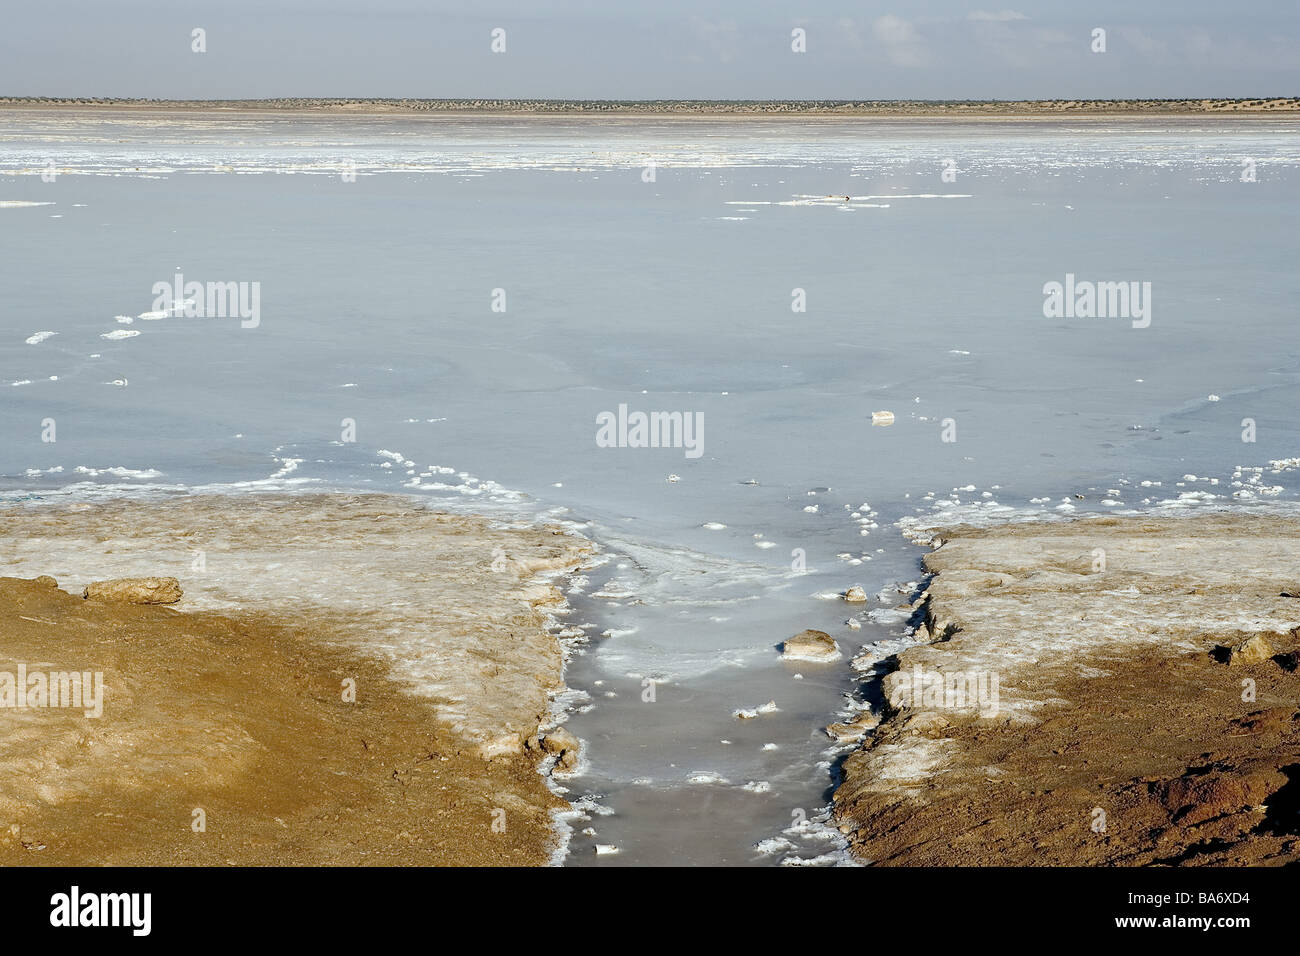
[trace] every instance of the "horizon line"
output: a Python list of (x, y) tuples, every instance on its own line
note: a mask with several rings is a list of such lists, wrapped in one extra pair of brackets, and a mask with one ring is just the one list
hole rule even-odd
[(930, 114), (1011, 112), (1042, 115), (1110, 112), (1208, 114), (1271, 114), (1300, 112), (1300, 97), (1295, 96), (994, 99), (694, 99), (671, 98), (604, 99), (533, 97), (338, 97), (289, 96), (245, 98), (98, 97), (85, 96), (0, 96), (0, 107), (244, 108), (258, 110), (329, 110), (364, 108), (413, 112), (599, 113), (606, 112), (749, 113)]

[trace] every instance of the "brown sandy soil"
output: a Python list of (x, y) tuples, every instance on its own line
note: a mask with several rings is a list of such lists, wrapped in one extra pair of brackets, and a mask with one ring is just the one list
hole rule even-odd
[[(538, 865), (546, 862), (550, 828), (548, 809), (561, 806), (528, 758), (484, 760), (439, 725), (430, 706), (402, 692), (375, 662), (322, 647), (314, 621), (278, 622), (259, 615), (181, 614), (165, 607), (97, 604), (44, 584), (4, 577), (0, 582), (0, 624), (6, 637), (0, 669), (13, 672), (19, 659), (34, 669), (103, 671), (106, 701), (102, 718), (87, 718), (81, 710), (51, 709), (0, 712), (0, 861), (7, 865), (462, 864)], [(341, 683), (348, 677), (357, 681), (356, 703), (344, 703)], [(494, 808), (505, 809), (505, 832), (492, 831)], [(194, 832), (194, 809), (206, 812), (206, 832)]]
[[(547, 719), (547, 696), (562, 686), (560, 650), (536, 606), (556, 601), (556, 589), (535, 579), (537, 569), (572, 569), (587, 552), (585, 542), (544, 528), (500, 528), (478, 519), (426, 512), (390, 496), (218, 497), (13, 508), (0, 515), (0, 538), (11, 569), (42, 561), (69, 574), (60, 583), (0, 577), (0, 672), (101, 671), (105, 682), (102, 717), (71, 708), (0, 708), (0, 862), (7, 864), (244, 864), (541, 865), (556, 844), (550, 812), (565, 806), (538, 772), (539, 756), (522, 745)], [(188, 593), (175, 607), (107, 603), (79, 596), (87, 579), (129, 575), (145, 567), (180, 578)], [(411, 654), (432, 671), (437, 691), (422, 696), (403, 667)], [(195, 544), (207, 547), (208, 571), (187, 573)], [(194, 830), (196, 808), (206, 813), (204, 832)], [(355, 703), (344, 699), (348, 680), (355, 681)], [(492, 555), (509, 553), (494, 570)]]
[[(941, 546), (925, 559), (935, 574), (922, 601), (932, 643), (904, 651), (883, 687), (894, 702), (879, 729), (844, 765), (845, 781), (835, 795), (836, 815), (859, 859), (885, 865), (1269, 865), (1300, 862), (1300, 678), (1295, 655), (1300, 643), (1300, 554), (1300, 523), (1292, 519), (1211, 516), (1173, 520), (1114, 518), (941, 531)], [(990, 671), (1002, 678), (1000, 707), (994, 716), (939, 700), (917, 701), (897, 693), (917, 666), (954, 675)], [(1259, 660), (1225, 662), (1213, 649), (1263, 634), (1270, 648)], [(1105, 568), (1099, 570), (1095, 549), (1105, 551)]]

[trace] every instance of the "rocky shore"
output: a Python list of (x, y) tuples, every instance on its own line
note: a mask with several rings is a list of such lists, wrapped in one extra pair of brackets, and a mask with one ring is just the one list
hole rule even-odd
[(880, 684), (884, 702), (862, 720), (863, 745), (847, 758), (834, 800), (835, 817), (859, 860), (882, 865), (1271, 865), (1300, 862), (1300, 607), (1300, 518), (1212, 514), (1186, 518), (1109, 517), (941, 529), (923, 563), (931, 575), (914, 602), (919, 643), (900, 652)]
[[(552, 622), (566, 608), (556, 581), (590, 558), (590, 543), (557, 527), (511, 526), (426, 510), (396, 496), (331, 494), (304, 496), (184, 496), (153, 500), (23, 504), (0, 509), (0, 597), (0, 703), (0, 856), (8, 864), (545, 864), (557, 846), (552, 813), (565, 808), (539, 771), (562, 773), (576, 764), (579, 742), (553, 724), (553, 698), (563, 690), (563, 654)], [(101, 714), (53, 699), (58, 674), (99, 675)], [(51, 674), (47, 698), (14, 699), (15, 675)]]

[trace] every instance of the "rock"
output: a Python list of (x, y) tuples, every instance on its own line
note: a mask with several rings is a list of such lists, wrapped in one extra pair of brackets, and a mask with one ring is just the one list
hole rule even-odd
[(865, 603), (868, 599), (864, 589), (859, 585), (853, 585), (844, 593), (843, 598), (846, 602), (855, 603)]
[(1191, 826), (1266, 803), (1271, 796), (1286, 783), (1286, 777), (1274, 770), (1239, 772), (1216, 770), (1207, 774), (1175, 778), (1157, 790), (1164, 808), (1170, 812), (1173, 822), (1184, 827)]
[(1234, 645), (1219, 645), (1215, 648), (1214, 657), (1221, 662), (1225, 662), (1230, 665), (1241, 664), (1253, 664), (1263, 662), (1273, 656), (1274, 650), (1262, 634), (1257, 634)]
[(570, 772), (577, 766), (580, 750), (580, 742), (576, 736), (563, 728), (557, 728), (548, 732), (541, 740), (541, 747), (544, 752), (557, 755), (556, 767)]
[(803, 661), (826, 662), (836, 660), (841, 656), (837, 643), (830, 635), (820, 631), (808, 629), (786, 640), (782, 647), (782, 659), (789, 661), (799, 660)]
[(1276, 707), (1253, 712), (1229, 722), (1229, 728), (1232, 735), (1243, 734), (1255, 735), (1267, 733), (1275, 733), (1279, 734), (1287, 732), (1295, 719), (1294, 710), (1290, 707)]
[(826, 728), (827, 735), (838, 742), (845, 743), (857, 742), (869, 731), (874, 729), (880, 724), (880, 717), (868, 711), (864, 711), (851, 721), (830, 724)]
[(777, 712), (779, 709), (773, 700), (754, 708), (740, 708), (732, 712), (735, 719), (754, 719), (761, 715)]
[(46, 587), (57, 588), (57, 580), (50, 576), (44, 574), (33, 579), (33, 583)]
[(577, 750), (581, 746), (577, 737), (563, 727), (558, 727), (547, 732), (541, 739), (541, 746), (546, 752), (553, 753), (561, 752), (565, 750)]
[(156, 604), (174, 604), (182, 598), (183, 592), (177, 579), (173, 577), (149, 577), (145, 578), (124, 578), (93, 582), (84, 589), (82, 598), (114, 603), (139, 604), (147, 605)]

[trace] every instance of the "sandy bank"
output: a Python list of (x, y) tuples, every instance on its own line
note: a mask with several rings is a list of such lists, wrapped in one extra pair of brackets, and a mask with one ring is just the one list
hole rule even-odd
[[(562, 594), (545, 579), (576, 568), (590, 552), (589, 543), (554, 528), (494, 526), (485, 520), (420, 510), (405, 499), (378, 495), (251, 496), (14, 505), (0, 511), (0, 578), (0, 616), (6, 636), (0, 670), (102, 672), (104, 714), (96, 719), (73, 707), (0, 708), (0, 853), (12, 864), (242, 863), (544, 864), (555, 845), (550, 813), (562, 806), (538, 772), (540, 755), (522, 744), (548, 721), (552, 695), (563, 688), (561, 647), (546, 627), (546, 610), (562, 610)], [(120, 604), (80, 597), (91, 580), (140, 575), (175, 576), (186, 594), (172, 606)], [(59, 583), (20, 579), (50, 573)]]
[(836, 815), (858, 858), (884, 864), (1007, 865), (1273, 864), (1300, 860), (1300, 674), (1295, 653), (1300, 647), (1300, 519), (1210, 514), (1189, 519), (1112, 518), (940, 530), (924, 563), (933, 576), (916, 606), (929, 643), (904, 650), (884, 683), (886, 720), (844, 764), (845, 780), (835, 794)]

